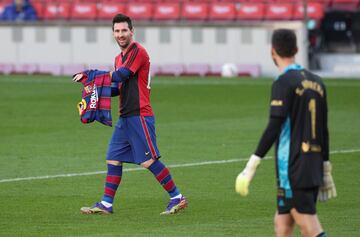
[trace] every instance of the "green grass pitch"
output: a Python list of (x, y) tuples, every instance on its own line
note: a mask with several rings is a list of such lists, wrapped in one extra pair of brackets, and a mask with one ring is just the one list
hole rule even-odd
[[(250, 195), (243, 199), (234, 192), (235, 177), (245, 164), (245, 160), (254, 150), (267, 122), (271, 80), (238, 78), (229, 79), (209, 78), (154, 78), (152, 86), (152, 104), (155, 111), (158, 145), (162, 155), (161, 160), (168, 165), (191, 164), (185, 167), (172, 167), (171, 171), (176, 184), (189, 200), (189, 207), (178, 215), (165, 217), (158, 214), (166, 207), (168, 197), (151, 174), (145, 170), (124, 172), (121, 186), (115, 201), (113, 216), (82, 216), (79, 211), (81, 206), (92, 204), (102, 198), (104, 174), (29, 180), (11, 181), (15, 178), (50, 176), (65, 174), (79, 174), (106, 170), (104, 159), (112, 129), (96, 123), (84, 125), (80, 123), (75, 105), (80, 100), (81, 86), (71, 82), (70, 78), (42, 76), (0, 76), (0, 204), (0, 236), (189, 236), (273, 236), (273, 217), (275, 210), (275, 175), (273, 159), (264, 160), (250, 188)], [(329, 124), (334, 178), (337, 186), (338, 198), (318, 205), (318, 213), (324, 228), (330, 236), (360, 236), (360, 163), (360, 80), (338, 80), (326, 80), (329, 99)], [(232, 161), (227, 163), (190, 165), (206, 161)], [(118, 101), (113, 100), (113, 115), (116, 122)], [(125, 165), (125, 168), (134, 168), (134, 165)], [(269, 151), (268, 156), (273, 156), (273, 151)], [(296, 236), (301, 236), (297, 230)]]

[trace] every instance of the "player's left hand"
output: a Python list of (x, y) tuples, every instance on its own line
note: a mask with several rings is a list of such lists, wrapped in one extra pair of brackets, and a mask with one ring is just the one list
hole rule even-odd
[(81, 80), (83, 76), (83, 74), (81, 73), (76, 74), (72, 79), (74, 82), (77, 82)]
[(235, 188), (236, 192), (240, 194), (242, 196), (247, 196), (249, 191), (248, 190), (250, 183), (255, 174), (257, 166), (261, 163), (261, 158), (253, 154), (248, 161), (246, 166), (242, 172), (237, 176), (235, 184)]
[(337, 195), (335, 184), (331, 174), (332, 168), (330, 161), (326, 161), (323, 163), (324, 169), (323, 184), (324, 185), (320, 186), (318, 197), (318, 200), (321, 201), (327, 201), (328, 199), (335, 198)]

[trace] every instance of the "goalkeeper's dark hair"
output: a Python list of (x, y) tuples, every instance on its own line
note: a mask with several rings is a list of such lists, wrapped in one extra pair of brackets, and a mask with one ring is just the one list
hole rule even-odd
[(114, 16), (112, 22), (112, 27), (114, 31), (114, 27), (115, 23), (118, 23), (127, 22), (128, 24), (129, 29), (132, 30), (133, 28), (131, 18), (123, 14), (118, 14)]
[(289, 29), (278, 29), (273, 32), (272, 39), (272, 46), (280, 57), (284, 57), (287, 58), (292, 57), (296, 54), (298, 49), (297, 46), (297, 42), (296, 35), (294, 31)]

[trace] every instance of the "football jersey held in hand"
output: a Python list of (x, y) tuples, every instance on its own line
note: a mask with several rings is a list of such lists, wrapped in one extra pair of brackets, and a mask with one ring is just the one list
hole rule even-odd
[(111, 79), (110, 75), (108, 71), (92, 70), (88, 70), (81, 72), (83, 76), (79, 82), (83, 84), (84, 87), (82, 93), (82, 101), (77, 104), (77, 107), (79, 111), (80, 119), (82, 123), (90, 123), (95, 120), (103, 124), (108, 126), (112, 126), (111, 105)]

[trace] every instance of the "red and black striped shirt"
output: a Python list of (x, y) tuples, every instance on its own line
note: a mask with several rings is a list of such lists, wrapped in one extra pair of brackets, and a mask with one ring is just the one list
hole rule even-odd
[(115, 69), (119, 69), (121, 67), (125, 67), (132, 72), (130, 79), (124, 82), (119, 84), (120, 97), (120, 104), (119, 102), (120, 112), (120, 116), (123, 117), (134, 116), (138, 115), (145, 116), (153, 116), (152, 108), (150, 102), (150, 85), (151, 79), (149, 71), (150, 71), (150, 63), (149, 56), (145, 48), (136, 42), (132, 42), (131, 44), (125, 52), (121, 52), (115, 59)]

